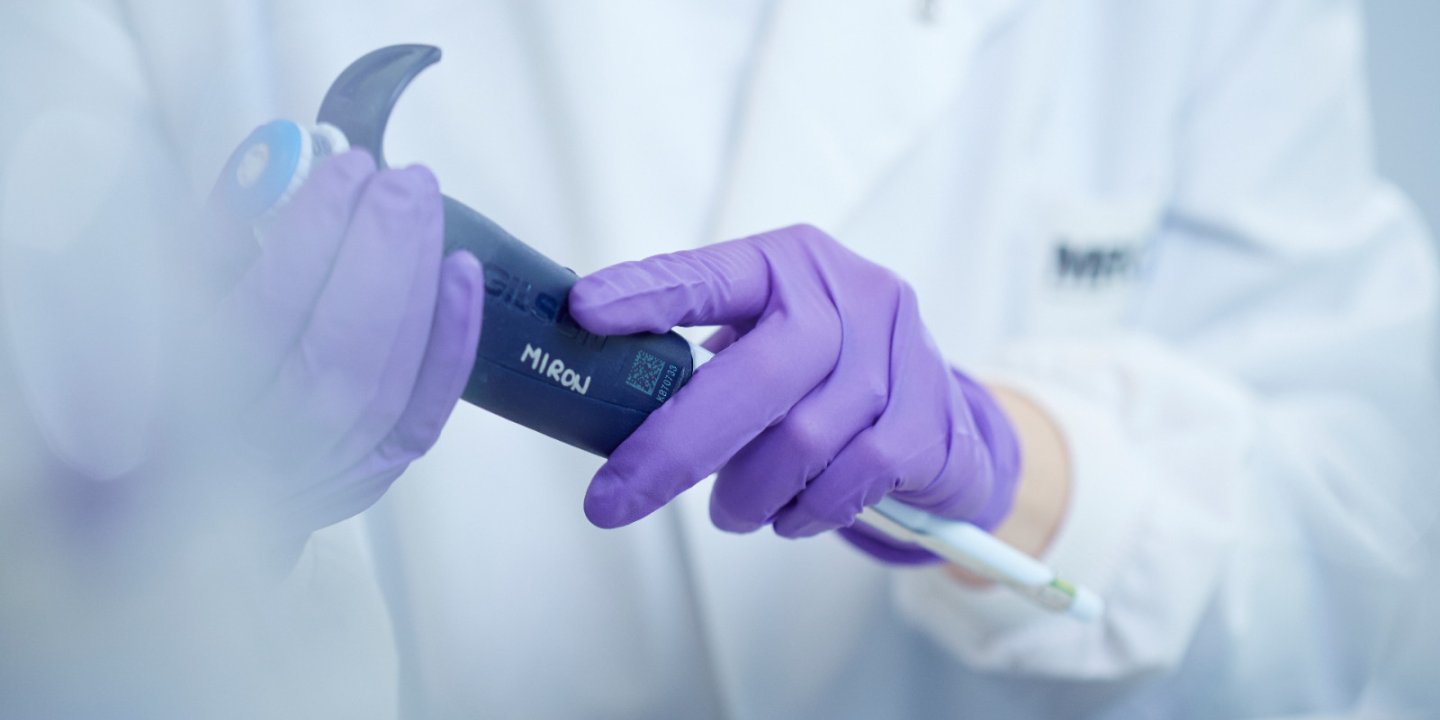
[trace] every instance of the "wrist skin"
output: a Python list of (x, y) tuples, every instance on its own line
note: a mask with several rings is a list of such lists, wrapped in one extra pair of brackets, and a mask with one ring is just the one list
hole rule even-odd
[[(1019, 440), (1022, 468), (1011, 511), (992, 532), (994, 536), (1028, 555), (1041, 558), (1048, 549), (1068, 511), (1071, 480), (1070, 459), (1064, 436), (1056, 422), (1036, 403), (1017, 391), (1002, 386), (986, 385), (988, 389), (1009, 420)], [(952, 564), (946, 568), (954, 578), (968, 585), (983, 586), (990, 582)]]

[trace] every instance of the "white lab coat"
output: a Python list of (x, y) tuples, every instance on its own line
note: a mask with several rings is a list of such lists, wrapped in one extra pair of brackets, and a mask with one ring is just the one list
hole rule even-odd
[(1105, 596), (1110, 613), (1094, 626), (1043, 613), (1002, 590), (961, 587), (940, 571), (884, 568), (830, 536), (804, 542), (720, 533), (709, 524), (703, 485), (635, 526), (601, 532), (580, 514), (584, 484), (600, 461), (463, 406), (436, 447), (366, 515), (316, 535), (286, 591), (326, 612), (305, 613), (313, 660), (293, 663), (286, 689), (337, 715), (536, 718), (1059, 717), (1250, 717), (1347, 712), (1359, 698), (1436, 492), (1415, 432), (1435, 429), (1435, 260), (1415, 212), (1371, 167), (1356, 3), (1334, 0), (1120, 2), (1116, 0), (777, 0), (773, 3), (325, 1), (225, 3), (50, 3), (27, 10), (27, 39), (64, 38), (58, 62), (110, 74), (104, 85), (129, 118), (157, 117), (178, 185), (201, 190), (246, 130), (273, 116), (310, 118), (329, 82), (348, 61), (380, 45), (420, 40), (447, 52), (401, 101), (388, 143), (391, 160), (424, 160), (450, 193), (578, 271), (806, 220), (912, 282), (933, 335), (955, 364), (1027, 392), (1064, 427), (1075, 477), (1070, 508), (1046, 561)]

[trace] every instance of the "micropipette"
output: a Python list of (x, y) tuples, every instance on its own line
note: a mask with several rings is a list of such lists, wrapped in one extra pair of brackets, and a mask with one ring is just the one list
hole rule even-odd
[[(656, 409), (681, 389), (712, 354), (674, 332), (603, 337), (584, 330), (567, 312), (567, 297), (577, 275), (515, 238), (482, 214), (447, 196), (444, 200), (445, 250), (467, 250), (483, 263), (486, 294), (482, 333), (473, 370), (462, 397), (470, 403), (566, 443), (606, 457)], [(384, 167), (383, 138), (393, 107), (412, 79), (441, 58), (438, 47), (399, 44), (369, 53), (347, 67), (327, 91), (313, 129), (280, 120), (261, 127), (235, 151), (217, 183), (216, 196), (234, 216), (260, 223), (302, 185), (310, 167), (327, 154), (353, 147), (366, 149)], [(939, 518), (888, 497), (861, 513), (856, 520), (900, 540), (920, 545), (949, 561), (1008, 586), (1048, 608), (1088, 621), (1101, 615), (1104, 605), (1097, 595), (1058, 578), (1053, 570), (970, 524)]]

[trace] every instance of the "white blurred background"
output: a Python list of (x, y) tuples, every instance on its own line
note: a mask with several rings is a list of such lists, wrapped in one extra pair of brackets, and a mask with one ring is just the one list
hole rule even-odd
[[(1440, 0), (1366, 0), (1370, 83), (1380, 171), (1401, 186), (1421, 209), (1433, 229), (1440, 228), (1440, 41)], [(1371, 717), (1413, 717), (1405, 713), (1394, 713), (1394, 708), (1440, 707), (1440, 684), (1434, 680), (1435, 649), (1440, 641), (1440, 613), (1434, 612), (1432, 599), (1440, 587), (1435, 571), (1440, 571), (1440, 535), (1433, 526), (1427, 540), (1430, 550), (1430, 579), (1412, 590), (1410, 611), (1393, 626), (1387, 658), (1371, 691)], [(1440, 469), (1436, 470), (1436, 492), (1440, 494)]]
[(1383, 172), (1405, 189), (1424, 212), (1432, 227), (1440, 227), (1440, 41), (1440, 0), (1367, 0), (1370, 78), (1380, 165)]

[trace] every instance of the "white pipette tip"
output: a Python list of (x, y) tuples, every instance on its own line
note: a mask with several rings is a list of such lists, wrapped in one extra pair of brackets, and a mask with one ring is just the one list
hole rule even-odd
[(1105, 604), (1101, 597), (1089, 589), (1082, 587), (1078, 587), (1074, 598), (1067, 611), (1069, 615), (1083, 622), (1093, 622), (1104, 614)]
[(1092, 591), (1060, 578), (1051, 568), (1001, 541), (970, 523), (942, 519), (887, 497), (860, 515), (858, 520), (900, 540), (917, 544), (953, 563), (1008, 586), (1042, 606), (1085, 622), (1096, 621), (1104, 612), (1104, 601)]

